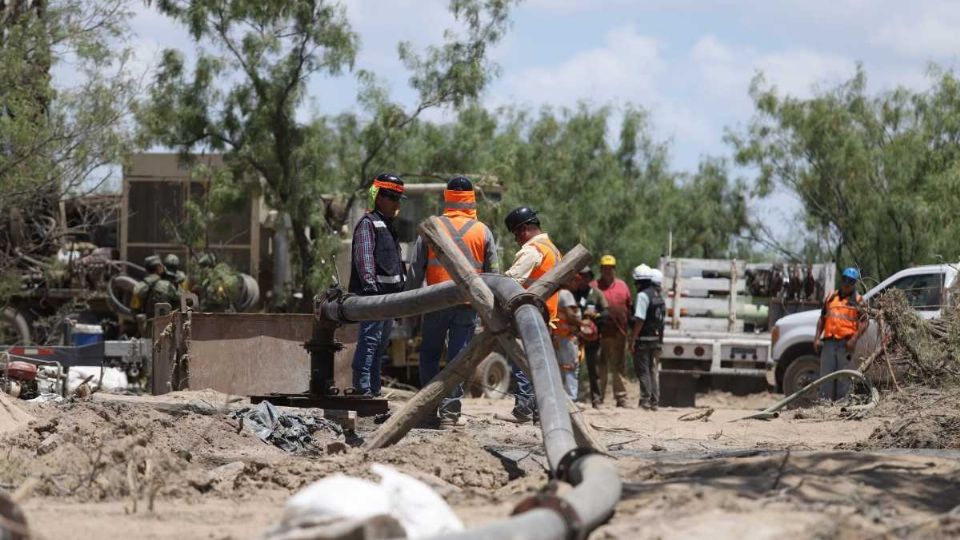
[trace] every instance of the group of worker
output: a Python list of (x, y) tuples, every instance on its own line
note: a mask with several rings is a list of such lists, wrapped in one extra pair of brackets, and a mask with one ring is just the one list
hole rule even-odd
[(148, 318), (154, 316), (157, 304), (166, 303), (178, 308), (180, 300), (180, 291), (185, 287), (187, 278), (185, 273), (180, 270), (180, 261), (178, 256), (174, 254), (168, 254), (162, 259), (157, 255), (149, 255), (144, 260), (145, 278), (134, 288), (131, 307), (135, 313), (146, 315)]
[[(608, 254), (600, 260), (600, 279), (594, 281), (591, 267), (586, 267), (546, 301), (554, 347), (566, 391), (573, 400), (579, 397), (579, 368), (581, 356), (586, 359), (590, 388), (589, 399), (597, 408), (603, 403), (608, 374), (613, 377), (613, 395), (618, 407), (627, 407), (625, 360), (628, 350), (633, 352), (636, 370), (640, 379), (642, 408), (656, 408), (658, 400), (656, 369), (662, 339), (665, 308), (660, 289), (662, 273), (642, 265), (632, 274), (638, 292), (635, 302), (627, 285), (616, 277), (616, 259)], [(349, 293), (361, 295), (383, 295), (440, 283), (451, 279), (433, 250), (422, 237), (416, 240), (409, 269), (403, 263), (396, 221), (404, 194), (404, 181), (396, 174), (384, 173), (375, 178), (368, 193), (368, 211), (354, 228)], [(476, 194), (470, 179), (460, 176), (449, 179), (444, 192), (444, 210), (438, 221), (477, 273), (495, 273), (500, 271), (495, 240), (491, 229), (477, 218)], [(445, 343), (447, 359), (455, 358), (475, 334), (479, 319), (471, 305), (464, 304), (427, 314), (423, 318), (419, 365), (421, 386), (438, 374)], [(541, 227), (539, 216), (531, 207), (521, 206), (508, 213), (504, 223), (520, 247), (510, 268), (503, 273), (527, 288), (562, 260), (561, 253)], [(379, 397), (381, 390), (381, 360), (389, 340), (393, 320), (361, 322), (352, 366), (353, 385), (350, 394)], [(511, 361), (515, 401), (512, 414), (519, 423), (537, 419), (534, 389), (526, 373)], [(460, 385), (440, 403), (435, 420), (442, 428), (460, 423), (463, 389)]]

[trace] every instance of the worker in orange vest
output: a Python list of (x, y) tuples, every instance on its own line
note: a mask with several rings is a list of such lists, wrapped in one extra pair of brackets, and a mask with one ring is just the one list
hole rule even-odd
[[(845, 269), (842, 273), (840, 289), (830, 293), (825, 300), (815, 335), (814, 347), (820, 354), (820, 376), (848, 368), (847, 365), (856, 346), (857, 341), (866, 328), (866, 316), (862, 308), (862, 299), (855, 289), (861, 275), (856, 268), (851, 267)], [(844, 398), (849, 390), (849, 379), (839, 378), (820, 385), (819, 392), (820, 398), (834, 400)]]
[[(444, 212), (439, 218), (443, 228), (478, 273), (499, 272), (498, 258), (495, 240), (490, 228), (477, 219), (476, 197), (472, 183), (467, 177), (458, 176), (448, 180), (444, 195)], [(421, 386), (426, 385), (439, 371), (439, 365), (444, 343), (447, 342), (447, 360), (452, 360), (467, 345), (474, 334), (477, 323), (477, 314), (469, 303), (424, 315), (422, 321), (422, 339), (420, 347), (419, 372)], [(434, 252), (420, 236), (415, 245), (415, 257), (411, 265), (413, 275), (410, 282), (414, 288), (425, 282), (429, 286), (452, 280)], [(446, 398), (441, 402), (438, 412), (440, 427), (453, 426), (460, 422), (461, 402), (464, 392), (461, 384)]]
[[(505, 218), (505, 224), (521, 248), (517, 253), (513, 265), (504, 273), (522, 284), (526, 288), (560, 262), (562, 256), (547, 234), (541, 230), (540, 222), (536, 211), (529, 207), (521, 206), (511, 211)], [(513, 413), (518, 421), (536, 420), (537, 414), (533, 389), (525, 373), (513, 364), (513, 376), (517, 386), (515, 405)], [(546, 302), (552, 326), (556, 327), (558, 319), (559, 293), (555, 293)]]

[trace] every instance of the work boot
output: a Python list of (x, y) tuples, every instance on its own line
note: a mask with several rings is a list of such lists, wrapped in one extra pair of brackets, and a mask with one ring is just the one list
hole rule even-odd
[(599, 407), (603, 404), (602, 400), (592, 400), (592, 407), (596, 409), (601, 408)]
[(439, 429), (451, 429), (457, 427), (462, 427), (466, 425), (466, 419), (461, 416), (446, 415), (441, 417), (439, 421)]
[(627, 401), (626, 397), (617, 397), (616, 400), (616, 407), (621, 408), (628, 408)]

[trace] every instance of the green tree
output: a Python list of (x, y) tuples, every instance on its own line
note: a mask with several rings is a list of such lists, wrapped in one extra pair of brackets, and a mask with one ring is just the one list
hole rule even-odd
[(822, 256), (834, 258), (839, 264), (859, 266), (866, 275), (880, 279), (907, 266), (937, 261), (940, 257), (955, 261), (960, 253), (959, 224), (954, 217), (960, 201), (960, 84), (954, 74), (935, 71), (929, 91), (913, 92), (902, 88), (873, 95), (866, 93), (867, 77), (861, 68), (848, 82), (806, 100), (782, 95), (758, 78), (751, 89), (757, 112), (746, 132), (730, 136), (739, 163), (757, 169), (756, 191), (761, 196), (785, 189), (795, 193), (802, 204), (807, 236), (796, 243), (807, 248), (818, 247)]
[(492, 207), (482, 206), (480, 218), (495, 227), (508, 265), (517, 246), (502, 224), (504, 216), (513, 207), (524, 204), (539, 210), (545, 228), (563, 251), (581, 242), (597, 255), (609, 252), (618, 256), (623, 270), (642, 262), (655, 265), (659, 257), (666, 254), (669, 234), (673, 233), (676, 256), (721, 257), (736, 255), (734, 239), (748, 228), (744, 184), (730, 181), (725, 161), (713, 159), (704, 161), (696, 173), (686, 174), (671, 170), (667, 146), (653, 138), (645, 111), (634, 107), (624, 111), (619, 138), (610, 138), (612, 110), (608, 108), (543, 109), (536, 114), (514, 109), (493, 112), (475, 105), (462, 110), (455, 121), (443, 124), (421, 123), (409, 130), (402, 142), (383, 156), (396, 162), (398, 170), (428, 174), (432, 171), (481, 173), (495, 178), (505, 189), (504, 201)]
[(465, 28), (464, 36), (448, 30), (444, 43), (419, 54), (408, 44), (399, 44), (399, 58), (411, 72), (410, 83), (420, 99), (410, 112), (392, 101), (372, 73), (360, 71), (362, 90), (359, 100), (368, 112), (366, 122), (350, 115), (303, 123), (295, 115), (303, 102), (308, 81), (317, 76), (335, 77), (352, 68), (360, 43), (339, 3), (322, 0), (293, 0), (286, 2), (263, 2), (252, 0), (157, 0), (157, 9), (186, 26), (198, 44), (196, 66), (189, 74), (181, 51), (166, 50), (148, 101), (139, 112), (144, 144), (157, 143), (187, 152), (200, 146), (222, 152), (237, 179), (246, 179), (253, 194), (263, 193), (268, 205), (289, 215), (299, 263), (299, 277), (308, 303), (318, 279), (333, 269), (317, 272), (318, 254), (330, 250), (329, 242), (315, 240), (340, 232), (346, 216), (327, 204), (320, 195), (343, 190), (351, 201), (363, 191), (376, 171), (385, 164), (381, 154), (395, 145), (400, 134), (428, 108), (460, 105), (476, 97), (496, 71), (486, 60), (486, 49), (501, 38), (507, 26), (510, 0), (451, 0), (450, 11)]
[[(46, 1), (0, 3), (0, 101), (0, 273), (8, 276), (7, 283), (15, 283), (16, 268), (26, 255), (35, 260), (49, 256), (61, 245), (63, 231), (58, 225), (58, 202), (98, 190), (113, 173), (108, 167), (121, 163), (131, 145), (127, 121), (130, 104), (139, 88), (130, 68), (131, 51), (127, 44), (129, 15), (126, 0), (83, 1), (79, 0), (52, 0)], [(52, 70), (60, 69), (61, 81), (53, 85)]]

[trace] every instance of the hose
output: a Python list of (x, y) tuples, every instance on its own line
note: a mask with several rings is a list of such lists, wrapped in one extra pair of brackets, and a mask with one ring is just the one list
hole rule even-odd
[[(501, 307), (511, 306), (516, 331), (522, 342), (530, 367), (538, 408), (543, 441), (552, 476), (576, 486), (562, 496), (542, 493), (521, 503), (514, 516), (459, 533), (440, 537), (446, 539), (474, 539), (503, 538), (555, 540), (570, 538), (585, 538), (588, 533), (609, 518), (622, 493), (622, 485), (615, 466), (609, 458), (578, 447), (575, 440), (551, 336), (539, 307), (534, 303), (512, 302), (525, 291), (517, 282), (504, 276), (486, 274), (481, 277), (491, 289)], [(408, 317), (463, 304), (465, 300), (458, 286), (451, 281), (411, 291), (375, 296), (348, 296), (337, 301), (329, 301), (319, 306), (320, 313), (327, 319), (343, 323), (366, 320)]]
[(825, 383), (841, 377), (848, 377), (862, 381), (869, 389), (871, 398), (867, 404), (844, 407), (841, 412), (856, 412), (860, 414), (876, 407), (879, 402), (879, 393), (867, 377), (857, 370), (840, 370), (826, 375), (810, 383), (800, 390), (777, 402), (766, 409), (755, 414), (744, 417), (738, 420), (757, 419), (769, 419), (778, 417), (778, 411), (798, 399), (808, 391)]
[(111, 306), (116, 313), (125, 317), (134, 317), (133, 311), (121, 301), (116, 296), (114, 292), (114, 284), (123, 284), (127, 290), (134, 290), (139, 282), (130, 276), (124, 275), (113, 276), (107, 286), (108, 299)]

